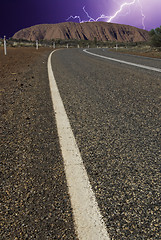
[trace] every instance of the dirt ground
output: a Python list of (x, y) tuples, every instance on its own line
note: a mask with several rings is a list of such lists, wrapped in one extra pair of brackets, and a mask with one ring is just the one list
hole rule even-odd
[(0, 50), (0, 76), (1, 130), (2, 139), (0, 147), (1, 159), (0, 182), (1, 195), (0, 202), (0, 213), (1, 217), (0, 226), (0, 239), (4, 240), (11, 239), (76, 239), (70, 202), (68, 194), (66, 181), (57, 132), (57, 129), (51, 100), (47, 69), (47, 62), (49, 54), (52, 50), (51, 48), (39, 48), (39, 50), (27, 48), (7, 48), (7, 56), (4, 56), (2, 47)]
[(11, 85), (10, 84), (15, 86), (15, 84), (18, 80), (19, 76), (24, 73), (41, 54), (45, 52), (50, 52), (50, 49), (48, 48), (39, 48), (39, 50), (37, 50), (34, 48), (11, 48), (7, 48), (7, 55), (5, 56), (3, 51), (3, 47), (0, 47), (0, 80), (1, 88), (9, 87)]

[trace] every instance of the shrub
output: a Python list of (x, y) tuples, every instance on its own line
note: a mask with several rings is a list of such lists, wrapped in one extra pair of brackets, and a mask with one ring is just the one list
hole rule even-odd
[(151, 39), (151, 45), (155, 47), (161, 47), (161, 26), (155, 29), (153, 29), (149, 32)]

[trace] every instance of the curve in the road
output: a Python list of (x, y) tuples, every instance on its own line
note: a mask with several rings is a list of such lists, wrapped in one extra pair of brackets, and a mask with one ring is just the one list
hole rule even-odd
[(77, 233), (80, 240), (89, 240), (93, 239), (102, 240), (108, 240), (110, 239), (106, 229), (106, 227), (101, 215), (96, 199), (88, 178), (80, 153), (67, 116), (60, 94), (56, 83), (51, 64), (51, 57), (55, 50), (50, 55), (48, 59), (48, 72), (51, 94), (54, 109), (56, 118), (58, 132), (60, 144), (64, 161), (65, 171), (71, 200), (76, 228)]
[(137, 64), (130, 62), (125, 61), (113, 58), (108, 57), (101, 55), (97, 54), (87, 51), (87, 49), (84, 49), (83, 51), (88, 54), (98, 57), (112, 61), (113, 61), (129, 65), (145, 69), (154, 71), (159, 72), (161, 72), (161, 69), (152, 67), (139, 64)]

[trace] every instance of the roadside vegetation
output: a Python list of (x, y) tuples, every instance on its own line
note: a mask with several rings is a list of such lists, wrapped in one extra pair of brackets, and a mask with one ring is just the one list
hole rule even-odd
[[(46, 47), (53, 47), (53, 44), (55, 44), (55, 47), (58, 48), (63, 48), (68, 46), (70, 48), (74, 47), (73, 48), (77, 47), (84, 48), (91, 47), (89, 48), (100, 47), (104, 47), (115, 48), (117, 43), (119, 47), (130, 47), (146, 45), (148, 43), (142, 42), (126, 42), (108, 41), (104, 42), (100, 41), (97, 41), (97, 40), (95, 37), (93, 41), (87, 40), (75, 40), (77, 39), (69, 40), (56, 39), (48, 40), (44, 40), (40, 39), (38, 40), (40, 48), (41, 46)], [(20, 46), (29, 47), (35, 47), (36, 45), (36, 41), (30, 41), (22, 39), (15, 39), (11, 38), (6, 40), (7, 41), (7, 45), (11, 47), (22, 47)], [(3, 39), (0, 39), (0, 46), (3, 46)]]
[(161, 26), (155, 29), (152, 29), (149, 33), (149, 34), (151, 38), (151, 43), (150, 41), (151, 45), (151, 46), (156, 47), (160, 47), (161, 49)]
[[(104, 42), (100, 41), (98, 41), (96, 37), (92, 41), (86, 40), (75, 40), (77, 39), (70, 40), (54, 39), (48, 40), (38, 39), (39, 47), (61, 48), (89, 48), (109, 48), (113, 51), (117, 51), (116, 50), (120, 52), (133, 54), (147, 56), (161, 58), (161, 25), (159, 28), (153, 29), (148, 33), (150, 37), (148, 42), (126, 42), (108, 41), (108, 40)], [(30, 41), (22, 39), (18, 39), (18, 40), (11, 38), (7, 40), (7, 46), (12, 47), (36, 47), (36, 41)], [(3, 39), (0, 39), (0, 46), (3, 46)]]

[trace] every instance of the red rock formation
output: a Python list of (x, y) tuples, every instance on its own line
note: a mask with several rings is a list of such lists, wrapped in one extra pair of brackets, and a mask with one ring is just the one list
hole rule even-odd
[(23, 39), (35, 41), (36, 39), (40, 40), (41, 39), (45, 40), (58, 39), (65, 39), (90, 40), (94, 40), (95, 37), (99, 41), (104, 41), (111, 40), (109, 41), (128, 42), (132, 42), (147, 41), (149, 38), (148, 31), (127, 25), (118, 24), (102, 22), (88, 22), (82, 23), (64, 22), (66, 23), (52, 24), (45, 24), (37, 25), (21, 30), (14, 34), (13, 39)]

